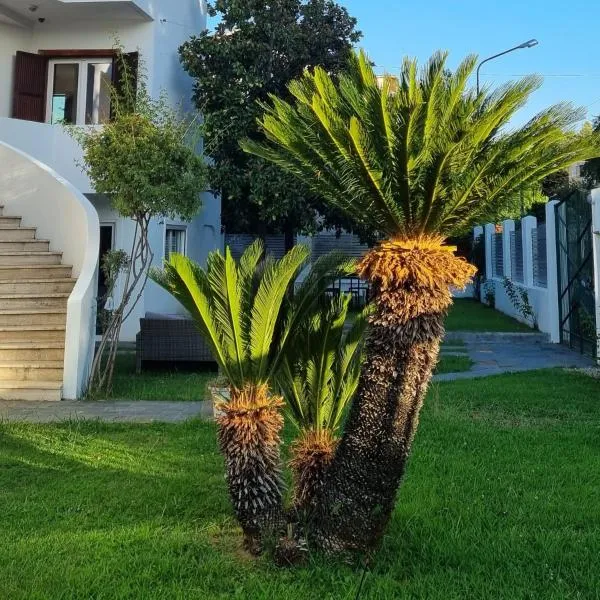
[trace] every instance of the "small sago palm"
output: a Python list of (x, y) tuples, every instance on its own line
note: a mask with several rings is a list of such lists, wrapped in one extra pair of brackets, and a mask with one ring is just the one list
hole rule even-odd
[(318, 501), (324, 518), (315, 524), (315, 541), (332, 551), (367, 550), (377, 545), (389, 520), (418, 423), (419, 414), (437, 358), (445, 314), (451, 303), (451, 288), (465, 286), (475, 269), (456, 256), (444, 239), (493, 217), (521, 187), (534, 185), (551, 173), (600, 154), (597, 135), (579, 135), (572, 129), (583, 113), (564, 103), (547, 109), (522, 126), (510, 128), (510, 121), (541, 82), (533, 76), (479, 94), (466, 86), (478, 59), (471, 55), (452, 73), (446, 68), (446, 54), (436, 53), (421, 72), (414, 60), (405, 60), (400, 76), (377, 78), (365, 53), (353, 56), (346, 73), (336, 79), (318, 67), (290, 85), (292, 103), (273, 97), (261, 121), (266, 141), (245, 141), (244, 148), (289, 170), (335, 207), (347, 212), (361, 228), (369, 228), (383, 240), (362, 259), (358, 272), (372, 284), (375, 307), (361, 378), (342, 438)]
[(304, 246), (296, 246), (279, 261), (265, 256), (262, 242), (256, 240), (236, 263), (228, 247), (224, 255), (218, 251), (210, 253), (205, 269), (186, 257), (174, 253), (162, 271), (152, 270), (151, 278), (173, 295), (188, 310), (209, 346), (230, 388), (230, 399), (219, 407), (222, 414), (218, 419), (218, 434), (220, 447), (226, 459), (226, 473), (230, 496), (249, 549), (258, 552), (265, 535), (272, 535), (283, 522), (280, 452), (283, 402), (281, 397), (271, 392), (271, 386), (295, 329), (335, 277), (345, 275), (350, 268), (347, 260), (338, 254), (327, 255), (316, 262), (290, 304), (288, 291), (309, 258), (310, 250)]
[(284, 358), (278, 379), (290, 419), (298, 429), (298, 438), (292, 443), (290, 464), (294, 478), (294, 508), (299, 511), (307, 510), (323, 483), (326, 471), (332, 459), (339, 440), (341, 424), (345, 411), (357, 388), (363, 355), (363, 339), (367, 323), (367, 308), (356, 316), (351, 325), (347, 324), (350, 296), (345, 295), (326, 302), (313, 316), (302, 323), (295, 336), (294, 346), (290, 346)]

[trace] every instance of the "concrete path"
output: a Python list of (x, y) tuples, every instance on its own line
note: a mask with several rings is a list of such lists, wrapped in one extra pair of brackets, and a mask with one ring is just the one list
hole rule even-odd
[(62, 421), (70, 419), (79, 420), (93, 420), (97, 419), (108, 422), (124, 422), (139, 423), (162, 422), (181, 422), (191, 418), (200, 417), (206, 417), (212, 414), (212, 406), (210, 402), (184, 402), (140, 401), (90, 402), (82, 401), (42, 402), (20, 401), (1, 401), (0, 406), (0, 421), (13, 421), (43, 423)]
[[(594, 366), (594, 361), (562, 346), (548, 343), (545, 336), (537, 334), (520, 334), (453, 332), (446, 335), (444, 354), (469, 356), (475, 364), (469, 372), (442, 374), (434, 377), (434, 381), (444, 381), (475, 378), (504, 373), (556, 367), (573, 367), (584, 368)], [(0, 404), (0, 421), (12, 421), (46, 423), (71, 419), (97, 419), (108, 422), (126, 422), (135, 423), (168, 422), (175, 423), (198, 417), (209, 418), (212, 414), (211, 402), (120, 401), (100, 402), (81, 402), (73, 401), (51, 402), (3, 401)], [(452, 341), (459, 339), (464, 342), (464, 346), (453, 345)]]
[[(450, 332), (445, 337), (445, 345), (452, 348), (452, 341), (459, 339), (465, 343), (463, 355), (469, 356), (475, 364), (469, 372), (440, 374), (434, 377), (434, 381), (444, 381), (482, 377), (504, 373), (559, 367), (589, 367), (595, 365), (594, 361), (562, 345), (548, 343), (546, 336), (542, 334)], [(453, 347), (452, 352), (462, 353), (462, 349)], [(443, 355), (450, 353), (442, 350)]]

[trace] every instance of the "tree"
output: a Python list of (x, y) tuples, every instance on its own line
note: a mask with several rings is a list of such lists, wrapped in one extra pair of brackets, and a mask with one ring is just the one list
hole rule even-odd
[(219, 443), (226, 460), (226, 471), (230, 497), (237, 517), (243, 529), (247, 549), (258, 552), (266, 538), (273, 536), (284, 523), (280, 455), (283, 401), (271, 386), (295, 330), (333, 279), (348, 273), (353, 266), (340, 254), (330, 254), (315, 262), (310, 272), (291, 301), (286, 291), (306, 264), (310, 254), (308, 247), (296, 246), (281, 259), (264, 258), (264, 246), (259, 239), (247, 248), (238, 263), (234, 260), (228, 247), (224, 255), (217, 251), (210, 253), (205, 270), (188, 258), (174, 253), (162, 271), (152, 270), (151, 277), (178, 300), (188, 310), (211, 349), (222, 373), (228, 381), (230, 398), (219, 407), (223, 415), (217, 419)]
[[(261, 111), (256, 101), (266, 100), (270, 93), (286, 96), (288, 82), (301, 75), (306, 67), (319, 65), (331, 72), (337, 72), (344, 66), (353, 44), (360, 39), (360, 33), (355, 30), (356, 20), (332, 0), (279, 0), (275, 3), (264, 0), (217, 0), (209, 8), (210, 16), (222, 18), (214, 34), (206, 31), (186, 42), (180, 50), (183, 66), (195, 80), (194, 101), (205, 117), (204, 136), (207, 154), (212, 158), (210, 173), (211, 186), (222, 197), (222, 221), (227, 231), (237, 233), (286, 233), (289, 249), (294, 231), (312, 232), (317, 226), (316, 211), (323, 208), (306, 185), (260, 158), (243, 154), (237, 141), (245, 137), (261, 139), (257, 121)], [(326, 211), (329, 219), (338, 224), (346, 223), (341, 215)]]
[(151, 99), (142, 74), (138, 87), (134, 83), (136, 79), (121, 49), (117, 47), (121, 78), (120, 84), (111, 89), (111, 120), (100, 128), (76, 128), (69, 130), (83, 148), (83, 169), (92, 182), (97, 193), (106, 195), (120, 216), (131, 219), (135, 224), (135, 232), (127, 260), (117, 254), (118, 264), (109, 266), (115, 277), (120, 273), (123, 283), (123, 292), (115, 307), (106, 320), (103, 335), (92, 366), (89, 390), (91, 394), (106, 393), (111, 390), (114, 367), (121, 326), (132, 312), (143, 294), (153, 254), (148, 235), (151, 219), (162, 216), (191, 220), (200, 210), (200, 192), (206, 188), (206, 171), (203, 159), (197, 154), (194, 141), (190, 136), (190, 121), (169, 107), (165, 97)]
[(446, 69), (446, 54), (437, 52), (420, 72), (414, 60), (405, 60), (399, 78), (385, 77), (379, 83), (364, 52), (352, 58), (347, 71), (337, 78), (317, 67), (290, 85), (291, 102), (273, 96), (261, 121), (267, 141), (245, 140), (243, 148), (288, 170), (330, 203), (351, 215), (360, 215), (383, 240), (365, 255), (358, 267), (360, 275), (371, 283), (375, 307), (366, 344), (366, 358), (341, 440), (321, 490), (314, 501), (317, 517), (310, 530), (314, 543), (333, 552), (366, 551), (378, 545), (392, 512), (418, 424), (419, 416), (444, 331), (444, 316), (452, 301), (451, 288), (465, 286), (475, 269), (445, 244), (445, 238), (467, 231), (476, 223), (484, 222), (518, 191), (577, 161), (600, 155), (599, 136), (579, 136), (570, 129), (583, 113), (563, 103), (549, 108), (519, 128), (508, 130), (505, 126), (541, 83), (538, 77), (527, 77), (490, 92), (477, 93), (466, 86), (478, 60), (470, 55), (450, 74)]
[(298, 429), (298, 436), (292, 445), (290, 466), (294, 477), (294, 507), (299, 513), (309, 509), (315, 495), (323, 483), (326, 470), (332, 459), (339, 440), (342, 421), (348, 405), (356, 390), (363, 357), (363, 336), (366, 330), (368, 309), (357, 315), (349, 327), (345, 328), (351, 296), (343, 295), (318, 306), (319, 310), (299, 325), (294, 336), (294, 345), (289, 347), (277, 378), (287, 409), (290, 420)]
[[(592, 187), (596, 185), (600, 182), (600, 158), (592, 158), (585, 163), (582, 168), (582, 174), (588, 186)], [(594, 132), (600, 132), (600, 116), (596, 116), (593, 121), (592, 127)]]

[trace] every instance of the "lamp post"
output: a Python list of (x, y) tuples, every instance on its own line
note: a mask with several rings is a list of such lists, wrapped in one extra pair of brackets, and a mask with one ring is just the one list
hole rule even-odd
[(492, 56), (485, 59), (478, 64), (476, 72), (476, 86), (478, 95), (480, 91), (480, 69), (483, 64), (504, 55), (520, 49), (530, 48), (536, 46), (539, 42), (535, 39), (531, 39), (521, 44)]

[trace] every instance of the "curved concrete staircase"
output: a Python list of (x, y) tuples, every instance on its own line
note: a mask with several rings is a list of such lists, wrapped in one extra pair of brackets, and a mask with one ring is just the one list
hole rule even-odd
[(49, 241), (36, 239), (36, 229), (21, 226), (21, 218), (12, 216), (3, 216), (3, 210), (0, 206), (0, 400), (61, 400), (64, 368), (65, 336), (68, 298), (76, 282), (72, 277), (72, 267), (61, 263), (62, 253), (50, 251)]

